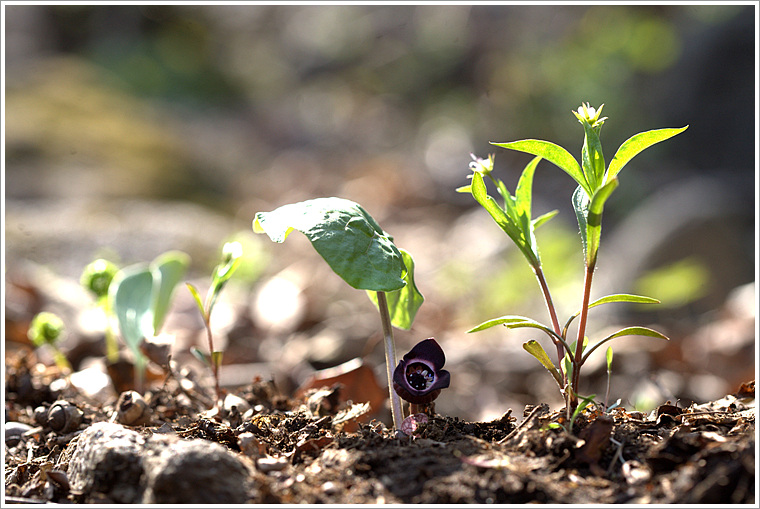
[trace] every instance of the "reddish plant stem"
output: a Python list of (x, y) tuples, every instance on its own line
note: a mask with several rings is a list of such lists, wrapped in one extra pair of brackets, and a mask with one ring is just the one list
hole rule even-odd
[(574, 411), (578, 402), (577, 398), (580, 370), (582, 363), (583, 342), (585, 334), (591, 290), (592, 280), (595, 267), (595, 261), (586, 266), (584, 282), (584, 289), (583, 300), (579, 322), (576, 349), (574, 356), (572, 378), (569, 397), (570, 397), (569, 411)]
[[(540, 287), (544, 297), (545, 302), (551, 318), (553, 328), (555, 333), (560, 336), (562, 335), (554, 304), (543, 272), (540, 266), (534, 268), (534, 272), (537, 278)], [(562, 366), (562, 360), (564, 357), (564, 347), (560, 342), (552, 338), (552, 340), (557, 348), (558, 362), (558, 366)], [(565, 372), (563, 376), (565, 384), (567, 381), (567, 374)]]

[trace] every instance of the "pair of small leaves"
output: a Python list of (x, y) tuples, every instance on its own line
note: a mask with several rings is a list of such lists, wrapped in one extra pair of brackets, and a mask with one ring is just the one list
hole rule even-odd
[(209, 323), (211, 312), (222, 289), (238, 267), (242, 259), (242, 245), (238, 242), (229, 242), (224, 244), (222, 251), (222, 261), (214, 270), (212, 279), (212, 283), (208, 291), (205, 305), (197, 288), (192, 283), (185, 283), (190, 291), (205, 322)]
[(253, 230), (258, 233), (266, 233), (272, 241), (282, 243), (294, 229), (305, 235), (332, 270), (354, 288), (367, 290), (370, 298), (377, 306), (376, 292), (386, 292), (389, 310), (393, 325), (402, 329), (409, 329), (424, 299), (414, 283), (414, 264), (410, 254), (396, 247), (391, 236), (382, 230), (378, 223), (357, 203), (339, 197), (319, 198), (282, 206), (270, 212), (258, 212), (253, 222)]
[(500, 147), (523, 152), (542, 157), (553, 163), (570, 175), (578, 184), (572, 200), (580, 229), (587, 267), (595, 266), (601, 232), (601, 221), (604, 204), (618, 185), (617, 175), (627, 163), (640, 152), (655, 144), (668, 139), (686, 130), (689, 127), (652, 130), (636, 134), (624, 142), (619, 148), (606, 170), (598, 136), (599, 127), (592, 127), (583, 121), (585, 135), (582, 153), (583, 168), (566, 149), (548, 141), (531, 139), (505, 143), (491, 143)]
[(115, 315), (124, 341), (139, 359), (143, 357), (138, 347), (143, 339), (157, 335), (164, 323), (175, 287), (183, 277), (190, 263), (190, 258), (186, 253), (179, 251), (169, 251), (159, 256), (149, 264), (141, 263), (122, 268), (114, 277), (109, 287), (110, 308)]

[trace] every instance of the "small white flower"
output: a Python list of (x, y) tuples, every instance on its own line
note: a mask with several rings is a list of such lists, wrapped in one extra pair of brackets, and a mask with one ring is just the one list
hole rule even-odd
[(489, 153), (488, 159), (483, 159), (479, 158), (473, 154), (470, 154), (473, 161), (469, 163), (469, 167), (472, 171), (480, 173), (484, 176), (488, 175), (493, 171), (494, 159), (494, 155)]
[(591, 125), (591, 127), (600, 127), (608, 117), (599, 118), (603, 108), (604, 104), (601, 105), (597, 111), (594, 107), (590, 107), (589, 103), (582, 103), (578, 110), (572, 112), (581, 123), (585, 122)]

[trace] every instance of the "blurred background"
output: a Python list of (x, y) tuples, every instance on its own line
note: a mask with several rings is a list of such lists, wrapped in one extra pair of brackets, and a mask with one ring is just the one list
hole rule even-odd
[[(379, 315), (365, 295), (336, 277), (302, 236), (292, 235), (282, 246), (250, 231), (255, 212), (326, 195), (358, 201), (415, 259), (417, 284), (426, 299), (411, 331), (395, 331), (399, 358), (423, 338), (436, 337), (445, 350), (453, 384), (436, 402), (436, 411), (470, 420), (489, 420), (544, 400), (559, 409), (562, 400), (552, 378), (520, 346), (529, 338), (551, 345), (537, 333), (496, 328), (468, 335), (465, 331), (490, 318), (516, 313), (550, 323), (534, 276), (517, 249), (470, 196), (454, 192), (468, 181), (470, 155), (496, 154), (496, 173), (512, 191), (529, 156), (488, 145), (528, 138), (551, 140), (579, 157), (584, 132), (571, 112), (583, 102), (604, 107), (602, 141), (608, 161), (622, 141), (643, 130), (690, 125), (687, 131), (642, 153), (621, 172), (621, 185), (607, 204), (593, 299), (611, 293), (641, 293), (661, 299), (661, 306), (610, 304), (591, 311), (589, 334), (593, 342), (614, 326), (647, 325), (666, 333), (672, 341), (635, 337), (616, 339), (610, 397), (628, 408), (649, 409), (669, 399), (683, 405), (722, 397), (755, 376), (756, 5), (336, 5), (212, 5), (5, 5), (5, 348), (23, 344), (28, 323), (35, 312), (49, 309), (64, 316), (68, 330), (64, 346), (77, 369), (95, 365), (102, 354), (103, 326), (90, 295), (78, 285), (83, 267), (101, 256), (122, 266), (152, 259), (168, 249), (181, 249), (193, 257), (189, 277), (204, 294), (225, 240), (243, 242), (245, 263), (227, 287), (211, 321), (225, 352), (224, 384), (231, 388), (262, 375), (290, 393), (318, 371), (361, 356), (385, 386)], [(534, 178), (534, 217), (557, 208), (561, 213), (537, 232), (545, 272), (562, 322), (580, 307), (583, 275), (581, 248), (570, 198), (575, 182), (551, 163), (541, 162)], [(194, 366), (190, 346), (206, 347), (202, 323), (187, 289), (179, 287), (165, 331), (176, 334), (173, 357), (181, 365)], [(585, 365), (581, 393), (604, 395), (607, 378), (602, 349)]]

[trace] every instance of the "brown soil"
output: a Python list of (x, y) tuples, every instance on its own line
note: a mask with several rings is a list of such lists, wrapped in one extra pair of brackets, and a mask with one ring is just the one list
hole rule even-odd
[[(618, 408), (604, 413), (592, 406), (575, 420), (571, 434), (563, 410), (551, 411), (547, 405), (528, 406), (516, 416), (510, 411), (492, 422), (468, 422), (437, 413), (411, 437), (397, 435), (377, 420), (367, 418), (365, 405), (344, 400), (340, 384), (326, 390), (312, 389), (296, 400), (280, 393), (273, 382), (259, 379), (235, 392), (251, 409), (243, 415), (235, 405), (219, 412), (206, 411), (207, 395), (182, 374), (173, 372), (144, 395), (151, 412), (147, 425), (130, 427), (143, 435), (172, 432), (182, 440), (199, 439), (219, 443), (252, 466), (249, 503), (324, 503), (328, 504), (441, 503), (755, 503), (755, 434), (754, 381), (743, 385), (737, 393), (709, 403), (682, 408), (666, 403), (647, 415)], [(114, 503), (107, 490), (86, 492), (68, 483), (68, 461), (81, 433), (95, 423), (114, 419), (116, 403), (96, 404), (68, 385), (51, 391), (54, 370), (41, 368), (32, 350), (21, 350), (6, 354), (6, 423), (23, 423), (33, 427), (5, 446), (5, 502)], [(57, 432), (35, 421), (35, 409), (60, 399), (67, 400), (83, 411), (83, 420), (73, 431)]]

